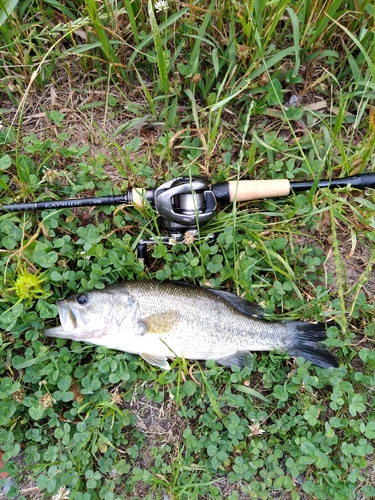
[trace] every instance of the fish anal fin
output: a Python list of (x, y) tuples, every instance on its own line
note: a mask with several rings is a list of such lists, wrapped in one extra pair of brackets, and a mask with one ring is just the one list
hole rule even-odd
[(176, 325), (179, 319), (180, 314), (176, 311), (171, 310), (160, 313), (157, 313), (143, 318), (143, 321), (146, 326), (146, 329), (145, 333), (151, 334), (155, 334), (164, 335), (169, 333)]
[(237, 366), (244, 367), (249, 364), (248, 361), (248, 356), (252, 354), (248, 351), (238, 351), (228, 356), (218, 359), (215, 360), (217, 364), (219, 364), (228, 367), (235, 365)]
[(165, 370), (169, 370), (170, 366), (165, 356), (159, 356), (146, 353), (140, 353), (140, 356), (146, 361), (151, 364), (155, 366), (157, 366)]

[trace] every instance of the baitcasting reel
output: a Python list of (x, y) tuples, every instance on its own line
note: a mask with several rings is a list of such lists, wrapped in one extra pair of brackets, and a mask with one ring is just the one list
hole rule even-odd
[[(188, 177), (180, 177), (164, 183), (156, 189), (152, 191), (152, 199), (149, 198), (150, 203), (154, 206), (159, 215), (159, 224), (161, 228), (167, 230), (168, 236), (163, 236), (159, 239), (153, 238), (139, 241), (137, 248), (139, 257), (143, 259), (147, 262), (147, 245), (158, 243), (158, 241), (171, 245), (184, 240), (186, 232), (189, 232), (192, 237), (196, 238), (198, 235), (198, 226), (207, 223), (215, 216), (217, 208), (217, 203), (215, 195), (211, 189), (209, 179), (201, 178), (192, 179)], [(209, 235), (208, 240), (213, 241), (215, 235)]]

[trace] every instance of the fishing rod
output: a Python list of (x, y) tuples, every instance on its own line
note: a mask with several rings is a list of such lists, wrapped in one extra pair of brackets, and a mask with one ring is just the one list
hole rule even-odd
[[(291, 194), (310, 190), (314, 186), (314, 181), (302, 181), (292, 182), (286, 179), (230, 181), (212, 185), (209, 179), (202, 178), (179, 177), (164, 183), (158, 187), (153, 189), (133, 188), (122, 195), (58, 200), (48, 200), (36, 202), (7, 204), (0, 205), (0, 211), (5, 212), (34, 211), (39, 210), (111, 205), (132, 204), (143, 208), (149, 203), (156, 210), (159, 215), (161, 227), (167, 230), (169, 236), (161, 237), (162, 241), (168, 244), (172, 241), (182, 241), (186, 231), (190, 231), (194, 236), (198, 234), (198, 226), (207, 223), (215, 216), (218, 203), (242, 202), (266, 198), (273, 198), (287, 196)], [(344, 178), (320, 180), (315, 186), (319, 189), (323, 188), (336, 189), (348, 186), (358, 189), (375, 188), (375, 173), (365, 173)], [(145, 258), (147, 245), (157, 241), (154, 239), (140, 241), (138, 245), (138, 251), (141, 258)]]

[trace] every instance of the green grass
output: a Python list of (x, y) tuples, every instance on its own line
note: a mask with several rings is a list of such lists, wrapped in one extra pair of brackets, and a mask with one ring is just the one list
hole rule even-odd
[[(35, 498), (95, 499), (179, 499), (298, 498), (337, 499), (374, 498), (375, 380), (374, 322), (375, 200), (374, 191), (316, 189), (319, 179), (374, 171), (374, 7), (370, 1), (218, 2), (168, 3), (168, 10), (157, 12), (152, 2), (4, 2), (0, 2), (0, 186), (2, 203), (114, 194), (134, 186), (151, 188), (180, 175), (204, 175), (219, 183), (227, 179), (316, 179), (312, 191), (283, 198), (224, 206), (210, 223), (199, 228), (201, 240), (169, 246), (160, 243), (150, 250), (151, 266), (146, 269), (135, 252), (138, 239), (161, 235), (156, 212), (151, 208), (117, 207), (0, 214), (0, 359), (0, 443), (5, 469), (14, 480), (0, 479), (9, 488), (6, 498), (27, 499), (31, 487)], [(116, 281), (157, 277), (228, 289), (262, 305), (268, 313), (278, 317), (316, 321), (335, 320), (328, 332), (327, 345), (336, 353), (341, 367), (329, 372), (279, 353), (253, 354), (245, 368), (224, 369), (211, 362), (174, 361), (170, 373), (155, 369), (138, 357), (80, 343), (45, 338), (42, 330), (56, 323), (56, 300), (78, 290), (101, 288)], [(214, 232), (217, 238), (211, 246), (205, 238)], [(294, 100), (298, 106), (283, 106)]]

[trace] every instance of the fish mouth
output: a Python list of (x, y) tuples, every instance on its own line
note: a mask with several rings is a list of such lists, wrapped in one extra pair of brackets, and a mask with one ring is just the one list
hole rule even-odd
[(72, 336), (78, 336), (77, 329), (79, 322), (79, 313), (73, 308), (68, 306), (65, 301), (57, 301), (56, 305), (58, 308), (60, 321), (61, 325), (56, 327), (44, 330), (44, 334), (49, 337), (68, 338), (72, 339)]

